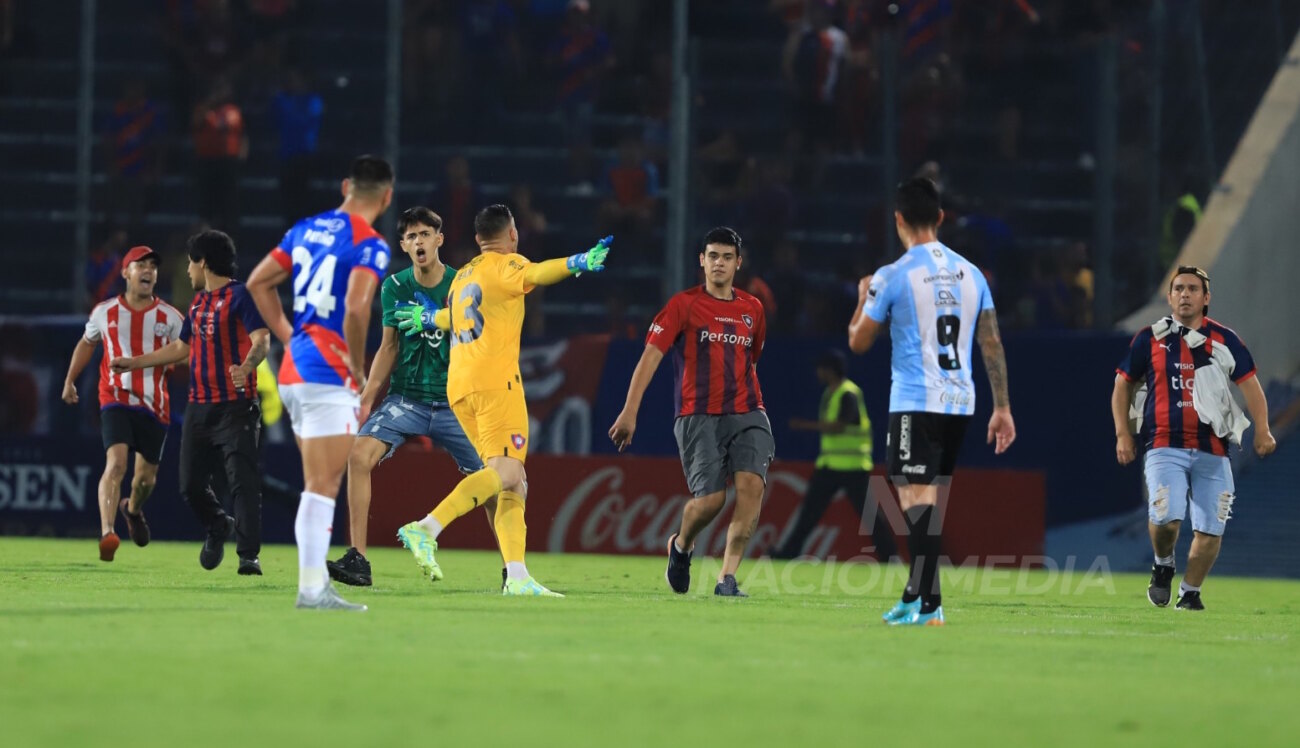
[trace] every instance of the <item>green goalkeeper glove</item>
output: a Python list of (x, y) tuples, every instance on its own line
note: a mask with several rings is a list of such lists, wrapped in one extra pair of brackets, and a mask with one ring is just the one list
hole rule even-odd
[(570, 256), (566, 263), (567, 268), (577, 276), (586, 271), (599, 272), (603, 270), (606, 257), (614, 239), (612, 234), (601, 239), (596, 245), (586, 252)]

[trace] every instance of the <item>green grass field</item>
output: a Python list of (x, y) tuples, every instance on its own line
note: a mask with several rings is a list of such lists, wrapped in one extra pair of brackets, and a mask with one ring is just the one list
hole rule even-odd
[(113, 564), (99, 563), (93, 541), (0, 539), (0, 741), (6, 746), (413, 745), (836, 745), (1291, 745), (1300, 724), (1300, 583), (1212, 577), (1204, 592), (1208, 610), (1200, 614), (1152, 607), (1144, 599), (1145, 577), (1076, 570), (1073, 574), (947, 571), (944, 628), (888, 628), (878, 621), (901, 587), (902, 567), (745, 562), (740, 579), (754, 598), (724, 601), (710, 596), (717, 560), (697, 559), (692, 593), (680, 598), (667, 591), (660, 558), (531, 555), (529, 566), (541, 581), (570, 595), (566, 600), (500, 598), (498, 555), (455, 551), (439, 554), (447, 579), (435, 586), (421, 579), (404, 550), (376, 549), (372, 556), (377, 586), (343, 594), (372, 608), (363, 614), (295, 610), (296, 556), (293, 547), (267, 547), (262, 579), (236, 576), (232, 546), (221, 569), (206, 573), (197, 564), (198, 544), (156, 543), (143, 550), (125, 543)]

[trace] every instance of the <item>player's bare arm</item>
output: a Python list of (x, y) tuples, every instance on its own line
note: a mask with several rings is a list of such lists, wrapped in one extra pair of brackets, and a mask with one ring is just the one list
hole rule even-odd
[(366, 411), (371, 409), (378, 396), (378, 392), (389, 379), (395, 366), (399, 350), (399, 341), (397, 328), (385, 326), (382, 330), (382, 336), (380, 345), (372, 362), (366, 385), (361, 394), (361, 408)]
[(1124, 376), (1117, 374), (1115, 380), (1111, 401), (1111, 409), (1116, 435), (1116, 455), (1118, 463), (1122, 465), (1127, 465), (1135, 459), (1136, 451), (1135, 440), (1130, 431), (1128, 413), (1137, 384), (1128, 380)]
[(980, 313), (977, 323), (976, 334), (994, 399), (994, 411), (988, 426), (987, 443), (995, 443), (995, 454), (1002, 454), (1014, 441), (1016, 436), (1015, 427), (1010, 408), (1006, 362), (995, 310), (987, 309)]
[(271, 255), (267, 255), (254, 269), (245, 284), (260, 314), (267, 324), (269, 329), (281, 343), (288, 344), (292, 334), (292, 327), (284, 312), (283, 307), (275, 289), (290, 277), (290, 271), (286, 269)]
[(96, 345), (82, 337), (78, 342), (73, 353), (63, 387), (62, 397), (63, 401), (69, 404), (76, 404), (79, 399), (75, 384), (93, 356)]
[(644, 393), (663, 357), (663, 352), (653, 345), (647, 345), (632, 375), (624, 407), (609, 431), (609, 436), (620, 452), (630, 445), (636, 428), (636, 420)]
[(364, 390), (367, 383), (365, 371), (365, 356), (366, 338), (374, 295), (379, 283), (375, 273), (367, 269), (357, 268), (349, 276), (345, 305), (345, 315), (343, 324), (344, 338), (348, 348), (345, 359), (359, 388)]
[(251, 346), (243, 362), (238, 365), (231, 365), (228, 369), (234, 387), (238, 390), (244, 389), (249, 378), (268, 354), (270, 335), (269, 330), (265, 328), (260, 328), (249, 333)]
[(849, 326), (849, 347), (855, 354), (862, 354), (869, 350), (878, 336), (882, 326), (864, 312), (864, 306), (867, 300), (870, 284), (873, 276), (869, 275), (860, 279), (858, 290), (858, 301)]
[(1246, 402), (1247, 408), (1254, 425), (1254, 448), (1258, 456), (1263, 457), (1273, 453), (1276, 448), (1276, 440), (1270, 430), (1267, 400), (1256, 376), (1252, 376), (1238, 384)]
[(116, 373), (122, 373), (133, 370), (176, 364), (188, 360), (190, 346), (182, 340), (174, 340), (166, 346), (148, 354), (134, 357), (120, 357), (112, 359), (109, 367)]

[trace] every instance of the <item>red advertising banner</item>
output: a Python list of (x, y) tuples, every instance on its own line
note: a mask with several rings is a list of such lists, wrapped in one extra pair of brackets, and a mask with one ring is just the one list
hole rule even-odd
[[(679, 462), (668, 458), (530, 455), (527, 512), (530, 551), (657, 555), (664, 553), (668, 537), (678, 529), (682, 505), (690, 499)], [(944, 552), (955, 564), (968, 562), (1014, 564), (1043, 555), (1045, 530), (1045, 477), (1040, 471), (958, 469), (943, 517)], [(401, 449), (374, 472), (370, 544), (396, 546), (395, 529), (430, 511), (460, 479), (450, 458), (439, 450), (416, 447)], [(775, 461), (768, 474), (768, 490), (756, 533), (751, 540), (749, 554), (756, 557), (777, 543), (792, 523), (812, 472), (812, 463)], [(871, 556), (872, 540), (847, 502), (834, 500), (804, 548), (810, 556), (843, 560)], [(496, 547), (486, 520), (472, 515), (461, 519), (444, 534), (447, 548), (492, 549)], [(905, 527), (896, 499), (882, 473), (873, 477), (871, 492), (898, 537)], [(730, 505), (697, 540), (697, 553), (720, 557), (724, 546)], [(897, 537), (899, 549), (907, 545)]]

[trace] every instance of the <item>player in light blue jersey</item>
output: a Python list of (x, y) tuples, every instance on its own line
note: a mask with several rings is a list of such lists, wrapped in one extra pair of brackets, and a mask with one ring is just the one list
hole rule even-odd
[(907, 250), (900, 259), (860, 281), (858, 306), (849, 327), (849, 344), (854, 353), (866, 353), (888, 320), (892, 345), (891, 368), (890, 423), (887, 441), (887, 463), (908, 523), (911, 573), (901, 600), (882, 618), (890, 625), (943, 625), (938, 565), (941, 550), (940, 521), (935, 510), (939, 486), (947, 486), (975, 403), (971, 364), (972, 339), (978, 339), (993, 394), (994, 410), (988, 426), (988, 443), (995, 443), (995, 453), (1002, 454), (1016, 438), (1009, 402), (1005, 358), (989, 288), (981, 270), (937, 240), (937, 229), (943, 219), (938, 192), (932, 180), (917, 177), (898, 185), (895, 213), (897, 233)]

